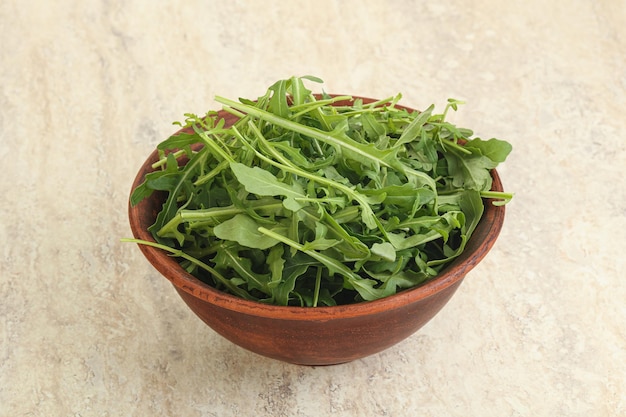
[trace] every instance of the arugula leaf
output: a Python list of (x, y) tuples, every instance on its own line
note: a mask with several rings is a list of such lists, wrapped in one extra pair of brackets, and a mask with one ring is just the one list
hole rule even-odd
[(374, 243), (371, 248), (372, 254), (377, 255), (386, 260), (391, 262), (395, 261), (396, 257), (396, 249), (392, 243), (388, 242), (384, 242), (380, 243)]
[(484, 211), (484, 206), (479, 193), (471, 190), (467, 190), (462, 192), (459, 204), (462, 212), (465, 218), (465, 223), (462, 229), (465, 235), (469, 238), (478, 224)]
[(429, 119), (434, 109), (434, 105), (432, 105), (422, 112), (416, 117), (412, 120), (410, 124), (403, 130), (399, 138), (394, 146), (399, 147), (413, 141), (418, 138), (422, 137), (421, 133), (423, 127)]
[[(277, 244), (278, 241), (264, 234), (258, 232), (259, 224), (247, 215), (243, 214), (239, 214), (214, 227), (213, 231), (217, 238), (227, 241), (234, 241), (245, 247), (260, 249), (267, 249)], [(281, 225), (277, 225), (272, 229), (276, 231), (280, 230), (283, 231), (287, 228)]]
[(279, 80), (274, 85), (269, 88), (273, 93), (270, 99), (269, 106), (269, 110), (281, 117), (287, 117), (289, 113), (289, 108), (288, 108), (286, 92), (287, 88), (287, 80)]
[(490, 174), (490, 170), (496, 167), (498, 164), (486, 156), (479, 154), (473, 154), (469, 155), (450, 149), (448, 153), (445, 155), (448, 165), (449, 174), (452, 180), (452, 184), (457, 188), (465, 188), (478, 191), (489, 190), (492, 184), (492, 178)]
[[(231, 163), (230, 168), (239, 181), (245, 188), (249, 192), (261, 196), (282, 196), (294, 199), (305, 197), (303, 190), (299, 187), (297, 183), (289, 184), (278, 180), (274, 175), (267, 171), (257, 167), (248, 167), (240, 163)], [(300, 208), (303, 206), (296, 202), (294, 205)]]
[(487, 157), (495, 163), (500, 163), (504, 162), (509, 154), (512, 150), (512, 146), (507, 142), (493, 138), (485, 141), (479, 138), (476, 138), (469, 141), (465, 144), (465, 148), (473, 150), (476, 149), (483, 155)]
[(267, 293), (267, 287), (271, 277), (269, 274), (260, 274), (252, 270), (252, 261), (248, 258), (240, 256), (238, 248), (232, 245), (223, 245), (218, 249), (217, 254), (213, 260), (217, 266), (221, 269), (228, 267), (232, 268), (237, 277), (247, 284), (248, 288), (262, 291), (263, 293)]
[(279, 305), (288, 305), (292, 294), (294, 291), (296, 285), (296, 281), (306, 273), (311, 266), (317, 266), (318, 262), (299, 252), (285, 260), (284, 266), (282, 272), (282, 278), (279, 284), (272, 291), (274, 302)]

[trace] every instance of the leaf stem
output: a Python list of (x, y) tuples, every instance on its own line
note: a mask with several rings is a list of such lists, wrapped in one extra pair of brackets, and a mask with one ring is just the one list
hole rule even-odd
[(389, 167), (390, 163), (373, 154), (370, 150), (346, 136), (340, 139), (334, 136), (339, 132), (327, 132), (292, 121), (258, 108), (221, 97), (217, 95), (216, 101), (239, 110), (275, 125), (292, 131), (321, 141), (340, 148), (344, 148), (361, 156), (370, 160), (376, 164)]
[(226, 278), (214, 269), (205, 263), (187, 254), (179, 249), (175, 249), (165, 245), (154, 242), (138, 239), (126, 238), (122, 238), (121, 242), (129, 242), (149, 246), (163, 250), (170, 253), (176, 257), (180, 257), (187, 260), (210, 273), (214, 278), (226, 287), (234, 294), (248, 300), (252, 300), (254, 299), (245, 291), (234, 285)]
[(217, 143), (212, 139), (209, 136), (210, 131), (204, 131), (200, 129), (197, 125), (193, 125), (194, 131), (202, 138), (204, 142), (211, 151), (215, 154), (220, 156), (223, 160), (227, 160), (229, 162), (233, 162), (235, 161), (233, 157), (221, 147), (217, 145)]
[(511, 201), (515, 194), (506, 192), (492, 191), (481, 191), (480, 196), (484, 198), (497, 199), (491, 203), (496, 206), (501, 206), (506, 204)]
[[(167, 155), (151, 165), (151, 168), (154, 169), (158, 168), (164, 165), (167, 161)], [(177, 158), (185, 153), (185, 150), (182, 149), (175, 152), (173, 152), (174, 157)]]
[(321, 284), (321, 282), (322, 268), (318, 267), (317, 269), (315, 285), (314, 290), (314, 294), (312, 306), (317, 308), (318, 303)]

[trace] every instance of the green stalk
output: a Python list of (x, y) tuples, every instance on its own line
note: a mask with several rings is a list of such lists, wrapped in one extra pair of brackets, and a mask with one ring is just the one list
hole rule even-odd
[(317, 307), (319, 296), (320, 291), (321, 283), (322, 268), (317, 267), (317, 269), (315, 285), (314, 290), (314, 296), (312, 305), (313, 307)]
[[(151, 165), (152, 169), (155, 169), (160, 167), (166, 164), (167, 160), (167, 155)], [(181, 150), (183, 149), (173, 152), (174, 157), (177, 158), (185, 153), (185, 150)]]
[(221, 161), (216, 167), (207, 173), (198, 178), (194, 183), (195, 187), (201, 185), (205, 183), (216, 176), (217, 175), (223, 170), (229, 166), (229, 161), (225, 159), (225, 160)]
[(290, 109), (293, 111), (300, 111), (295, 115), (291, 117), (295, 118), (299, 115), (305, 114), (312, 110), (326, 105), (330, 105), (338, 101), (348, 100), (352, 99), (352, 96), (347, 95), (343, 96), (339, 96), (327, 99), (318, 100), (291, 106)]
[(193, 125), (194, 130), (203, 140), (206, 146), (211, 150), (214, 155), (218, 155), (224, 160), (231, 162), (235, 161), (233, 157), (226, 151), (219, 146), (217, 144), (214, 140), (209, 137), (209, 132), (201, 130), (197, 125)]
[(511, 201), (515, 194), (505, 192), (493, 191), (481, 191), (480, 196), (484, 198), (496, 199), (500, 201), (493, 201), (493, 205), (497, 206), (501, 206), (506, 204)]
[(336, 147), (344, 148), (374, 162), (376, 164), (388, 167), (392, 166), (388, 162), (368, 152), (368, 148), (344, 135), (341, 139), (334, 136), (338, 132), (326, 132), (283, 118), (274, 114), (258, 108), (221, 97), (217, 96), (216, 101), (258, 118), (275, 125), (318, 140)]
[(226, 287), (234, 294), (248, 300), (253, 300), (253, 298), (245, 291), (234, 285), (226, 278), (214, 269), (205, 263), (187, 254), (181, 250), (172, 248), (168, 246), (153, 242), (139, 239), (123, 238), (121, 242), (128, 242), (140, 244), (160, 249), (170, 253), (174, 256), (182, 258), (187, 260), (210, 273), (214, 278)]

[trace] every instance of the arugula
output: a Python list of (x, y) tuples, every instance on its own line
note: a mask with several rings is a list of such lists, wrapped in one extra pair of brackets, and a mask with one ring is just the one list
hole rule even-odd
[[(318, 78), (307, 76), (275, 81), (258, 100), (215, 98), (239, 120), (229, 127), (215, 110), (203, 116), (185, 113), (186, 121), (175, 123), (186, 128), (158, 145), (160, 159), (130, 197), (134, 206), (157, 190), (168, 193), (162, 208), (150, 230), (157, 243), (133, 241), (158, 247), (179, 258), (182, 266), (200, 279), (224, 291), (250, 300), (281, 305), (315, 306), (344, 304), (381, 298), (430, 280), (463, 251), (484, 211), (483, 198), (497, 199), (496, 204), (506, 204), (513, 194), (492, 191), (490, 170), (506, 160), (512, 146), (503, 140), (472, 138), (473, 132), (445, 121), (449, 109), (456, 110), (461, 101), (450, 99), (442, 114), (434, 114), (434, 104), (421, 113), (397, 107), (401, 94), (369, 104), (344, 96), (314, 95), (304, 81), (321, 82)], [(339, 104), (350, 99), (351, 105)]]

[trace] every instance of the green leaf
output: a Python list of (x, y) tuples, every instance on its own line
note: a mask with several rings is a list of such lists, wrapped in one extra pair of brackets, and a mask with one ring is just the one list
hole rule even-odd
[(373, 243), (371, 250), (372, 254), (379, 256), (384, 259), (391, 262), (395, 261), (396, 257), (396, 251), (394, 247), (391, 243), (387, 242), (381, 243)]
[(323, 83), (323, 80), (320, 78), (310, 75), (306, 75), (299, 78), (305, 79), (318, 83)]
[(484, 205), (479, 192), (469, 190), (462, 193), (460, 201), (460, 207), (465, 217), (464, 234), (469, 238), (478, 224), (484, 211)]
[(287, 259), (284, 266), (281, 282), (273, 289), (272, 293), (278, 305), (288, 305), (289, 303), (290, 295), (294, 289), (298, 278), (304, 275), (311, 266), (315, 265), (319, 265), (319, 263), (302, 253), (297, 253), (296, 255)]
[[(290, 80), (290, 86), (289, 91), (291, 92), (293, 99), (293, 105), (295, 106), (304, 104), (306, 100), (312, 92), (306, 88), (303, 83), (302, 78), (296, 77), (292, 77)], [(289, 113), (287, 112), (285, 116)]]
[(281, 245), (276, 245), (270, 248), (269, 254), (267, 258), (267, 263), (269, 267), (271, 275), (271, 280), (268, 284), (269, 287), (276, 287), (282, 280), (285, 263), (285, 259), (283, 258), (284, 252), (284, 247)]
[(197, 143), (201, 142), (200, 137), (195, 133), (191, 133), (181, 132), (176, 134), (169, 137), (169, 138), (157, 145), (157, 150), (176, 149), (181, 149)]
[(289, 111), (286, 94), (287, 80), (280, 80), (270, 87), (269, 90), (273, 91), (269, 104), (268, 110), (277, 115), (281, 117), (288, 117)]
[(256, 289), (266, 293), (268, 292), (267, 287), (270, 278), (270, 274), (260, 274), (252, 270), (252, 263), (250, 259), (239, 255), (237, 249), (231, 245), (222, 245), (218, 250), (214, 262), (222, 269), (229, 266), (233, 270), (237, 277), (246, 282), (249, 289)]
[(382, 137), (386, 137), (387, 133), (386, 125), (383, 123), (378, 121), (374, 115), (369, 113), (363, 113), (360, 117), (363, 128), (370, 140), (375, 141)]
[(496, 167), (498, 164), (486, 156), (478, 154), (468, 155), (452, 150), (444, 156), (448, 163), (448, 167), (449, 173), (452, 178), (452, 184), (458, 188), (463, 188), (480, 191), (484, 190), (486, 191), (491, 188), (492, 180), (490, 170)]
[(432, 105), (422, 112), (415, 118), (411, 122), (404, 130), (398, 140), (394, 146), (399, 147), (413, 141), (417, 138), (421, 138), (421, 132), (424, 125), (429, 119), (434, 109), (434, 105)]
[[(262, 196), (281, 196), (290, 197), (293, 199), (305, 196), (301, 188), (296, 183), (290, 184), (279, 180), (271, 173), (258, 167), (248, 167), (240, 163), (231, 163), (231, 168), (237, 179), (245, 188), (247, 192)], [(292, 208), (296, 207), (301, 208), (302, 206), (295, 199), (290, 205)]]
[(335, 246), (341, 242), (335, 239), (318, 238), (309, 242), (305, 242), (302, 246), (302, 250), (306, 252), (306, 251), (311, 250), (326, 250)]
[(503, 163), (512, 150), (512, 147), (510, 143), (494, 138), (484, 141), (479, 138), (476, 138), (469, 141), (464, 146), (469, 149), (475, 149), (495, 163)]
[[(239, 214), (215, 227), (213, 230), (217, 238), (228, 241), (233, 241), (250, 248), (267, 249), (277, 244), (278, 241), (258, 231), (259, 224), (249, 216), (244, 214)], [(277, 231), (282, 230), (286, 230), (285, 226), (278, 225), (271, 229)]]
[(391, 244), (397, 251), (413, 248), (417, 246), (422, 245), (442, 237), (441, 233), (434, 229), (422, 234), (417, 234), (407, 235), (403, 233), (392, 233), (388, 234), (388, 238)]

